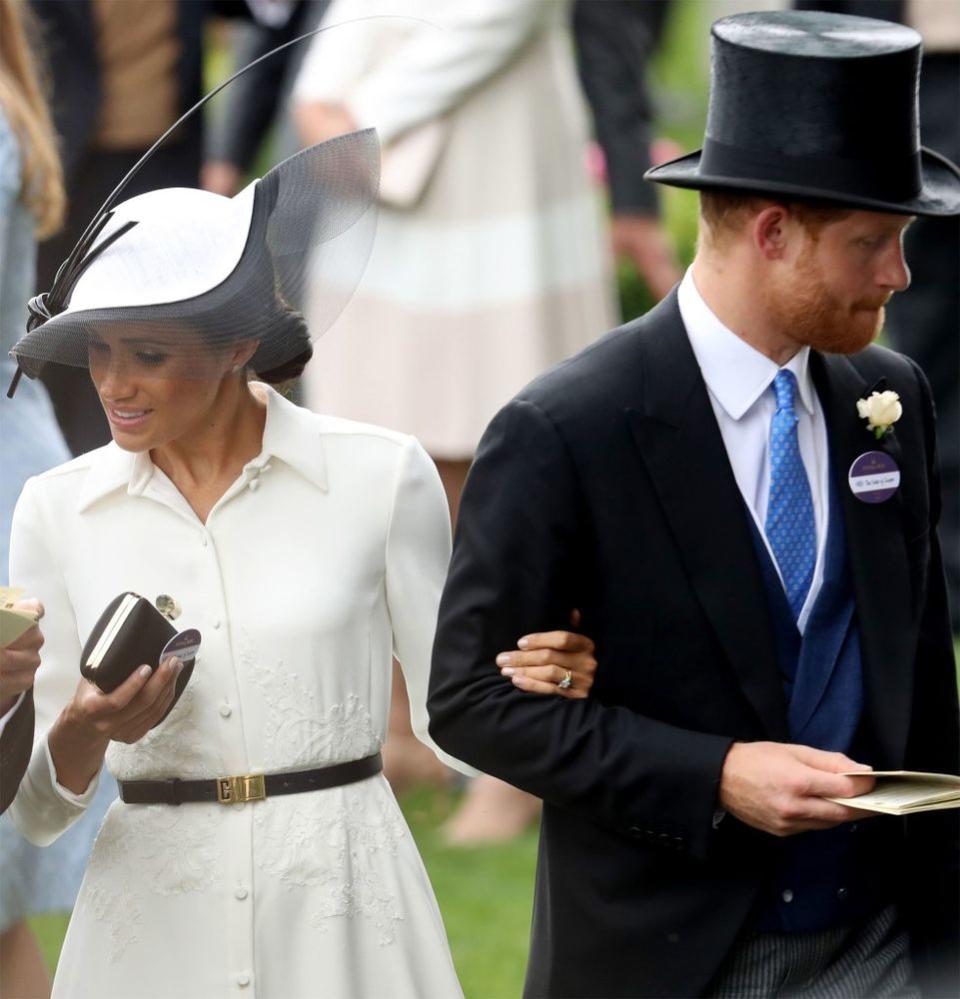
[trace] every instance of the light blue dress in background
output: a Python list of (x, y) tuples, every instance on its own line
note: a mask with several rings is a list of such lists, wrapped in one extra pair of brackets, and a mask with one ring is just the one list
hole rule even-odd
[[(8, 352), (25, 330), (28, 298), (34, 293), (36, 250), (34, 219), (20, 199), (21, 169), (19, 141), (0, 107), (0, 383), (0, 557), (0, 583), (7, 585), (10, 531), (13, 511), (25, 480), (71, 458), (43, 384), (24, 377), (12, 401), (5, 394), (17, 367)], [(5, 930), (29, 914), (72, 909), (94, 837), (107, 807), (116, 795), (115, 782), (104, 773), (94, 802), (83, 817), (52, 846), (42, 850), (31, 846), (20, 836), (6, 816), (0, 818), (0, 930)]]

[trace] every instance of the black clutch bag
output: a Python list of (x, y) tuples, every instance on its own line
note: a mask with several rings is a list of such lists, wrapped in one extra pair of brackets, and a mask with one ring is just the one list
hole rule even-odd
[[(167, 650), (168, 645), (179, 635), (169, 616), (138, 594), (127, 592), (115, 598), (106, 608), (89, 636), (81, 654), (80, 673), (105, 693), (113, 691), (144, 663), (157, 668), (165, 654), (176, 654), (184, 664), (177, 679), (174, 699), (167, 714), (177, 702), (192, 675), (199, 638), (198, 632), (182, 632), (184, 641)], [(158, 603), (169, 608), (175, 605), (170, 598), (160, 597)]]

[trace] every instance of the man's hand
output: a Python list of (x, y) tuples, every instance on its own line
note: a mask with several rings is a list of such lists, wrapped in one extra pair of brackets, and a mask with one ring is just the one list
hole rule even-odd
[(680, 278), (680, 270), (673, 248), (667, 235), (656, 217), (637, 214), (620, 214), (613, 217), (611, 224), (611, 237), (615, 255), (630, 259), (654, 296), (659, 300), (665, 296)]
[[(0, 650), (0, 715), (6, 713), (13, 705), (19, 695), (33, 686), (35, 674), (40, 664), (40, 651), (44, 640), (38, 624), (22, 634), (13, 642)], [(14, 609), (25, 610), (35, 613), (38, 620), (43, 616), (43, 608), (39, 600), (19, 600), (13, 605)]]
[[(870, 817), (872, 813), (827, 801), (826, 797), (852, 798), (872, 790), (875, 782), (870, 775), (871, 768), (856, 762), (841, 753), (826, 752), (800, 745), (765, 742), (733, 743), (722, 768), (719, 798), (720, 804), (726, 811), (752, 827), (779, 837), (784, 837), (811, 830), (827, 829), (843, 823)], [(864, 771), (864, 777), (841, 776), (845, 771)]]
[(227, 161), (209, 160), (202, 165), (200, 176), (200, 185), (204, 190), (227, 197), (233, 197), (239, 189), (243, 179), (243, 175), (237, 166)]

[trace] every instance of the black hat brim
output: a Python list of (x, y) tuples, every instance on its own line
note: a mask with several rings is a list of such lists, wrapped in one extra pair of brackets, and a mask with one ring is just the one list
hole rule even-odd
[(815, 183), (793, 184), (756, 177), (736, 177), (706, 174), (700, 171), (702, 149), (650, 169), (643, 175), (646, 180), (682, 188), (698, 190), (724, 190), (827, 201), (854, 208), (898, 214), (937, 217), (960, 215), (960, 170), (944, 157), (925, 147), (921, 149), (921, 192), (912, 199), (889, 201), (857, 196)]

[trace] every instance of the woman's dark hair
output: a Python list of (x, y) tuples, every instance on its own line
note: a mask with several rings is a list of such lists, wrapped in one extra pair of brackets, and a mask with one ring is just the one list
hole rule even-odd
[(255, 373), (258, 380), (271, 384), (279, 384), (298, 378), (313, 355), (313, 350), (307, 325), (301, 313), (277, 301), (278, 315), (271, 316), (265, 326), (272, 331), (267, 338), (261, 341), (247, 367)]

